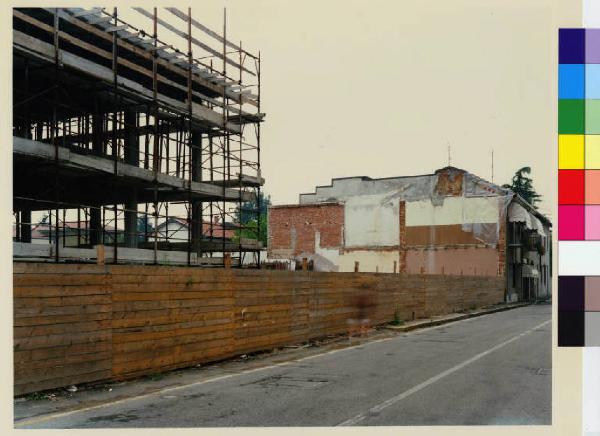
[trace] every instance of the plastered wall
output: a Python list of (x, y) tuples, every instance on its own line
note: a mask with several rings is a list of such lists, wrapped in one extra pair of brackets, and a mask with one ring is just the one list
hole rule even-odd
[(430, 200), (411, 201), (406, 203), (407, 210), (406, 215), (406, 226), (417, 226), (448, 225), (474, 223), (498, 223), (498, 197), (446, 197), (440, 205), (436, 205)]
[(382, 247), (397, 246), (399, 242), (399, 231), (398, 198), (390, 198), (385, 193), (375, 195), (364, 195), (348, 198), (345, 203), (344, 228), (345, 248), (362, 247)]

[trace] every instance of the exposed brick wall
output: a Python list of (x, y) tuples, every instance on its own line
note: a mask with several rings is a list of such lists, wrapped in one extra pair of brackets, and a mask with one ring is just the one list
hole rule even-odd
[(435, 188), (435, 192), (439, 195), (446, 196), (461, 196), (463, 191), (463, 187), (464, 171), (450, 168), (446, 168), (435, 172), (438, 178)]
[(304, 253), (315, 253), (315, 233), (320, 232), (320, 247), (325, 248), (341, 248), (343, 243), (344, 206), (339, 203), (284, 206), (274, 206), (269, 209), (269, 239), (268, 244), (269, 256), (276, 257), (278, 253), (286, 252), (290, 256), (295, 256)]
[(406, 201), (399, 201), (399, 221), (400, 219), (399, 227), (400, 231), (399, 246), (399, 273), (403, 274), (407, 272), (406, 265), (407, 246), (406, 243)]
[(507, 247), (506, 224), (507, 219), (506, 215), (507, 211), (505, 208), (500, 207), (498, 242), (497, 246), (498, 252), (498, 276), (505, 276), (506, 270), (506, 255)]

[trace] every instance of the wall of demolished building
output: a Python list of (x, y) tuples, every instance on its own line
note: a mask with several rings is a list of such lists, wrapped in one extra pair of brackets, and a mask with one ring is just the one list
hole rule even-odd
[(388, 194), (377, 194), (373, 195), (361, 195), (348, 198), (345, 202), (344, 209), (344, 235), (346, 248), (369, 247), (397, 247), (399, 242), (399, 200), (395, 198), (390, 199)]
[(326, 250), (330, 249), (337, 250), (343, 246), (344, 206), (337, 203), (323, 203), (300, 207), (296, 205), (286, 206), (274, 206), (269, 209), (268, 244), (270, 259), (296, 259), (305, 257), (309, 254), (316, 255), (316, 247)]
[[(497, 196), (472, 197), (460, 196), (443, 197), (437, 204), (429, 200), (406, 202), (405, 235), (405, 264), (402, 271), (414, 274), (420, 273), (439, 274), (464, 274), (494, 276), (499, 275), (499, 253), (498, 249), (500, 218), (503, 204)], [(458, 192), (455, 186), (450, 186), (449, 189)]]
[(409, 274), (436, 274), (459, 275), (471, 275), (494, 276), (498, 276), (498, 251), (494, 248), (475, 247), (455, 248), (442, 247), (442, 249), (428, 248), (421, 249), (417, 248), (407, 250), (406, 259), (406, 272)]
[(340, 254), (338, 258), (339, 270), (345, 272), (349, 272), (354, 271), (355, 266), (355, 262), (358, 262), (358, 268), (360, 272), (369, 272), (394, 273), (394, 265), (397, 273), (398, 263), (399, 257), (397, 248), (393, 250), (371, 249), (355, 250), (345, 251)]
[[(300, 204), (277, 212), (269, 221), (278, 228), (274, 233), (287, 231), (288, 235), (274, 239), (270, 249), (270, 255), (312, 260), (317, 270), (347, 272), (354, 271), (357, 263), (359, 271), (416, 274), (472, 275), (493, 277), (506, 275), (508, 270), (506, 230), (507, 212), (513, 194), (460, 169), (449, 167), (425, 176), (392, 178), (375, 180), (365, 177), (334, 179), (330, 186), (318, 186), (313, 194), (300, 194)], [(301, 212), (305, 207), (308, 212), (320, 205), (325, 206), (333, 202), (340, 209), (334, 227), (327, 227), (327, 214), (321, 214), (324, 222), (300, 225), (309, 215), (313, 220), (317, 215)], [(294, 221), (291, 215), (299, 215), (292, 236), (277, 220)], [(547, 252), (540, 263), (541, 278), (550, 261)], [(549, 265), (545, 275), (543, 292), (549, 293)], [(332, 243), (330, 231), (342, 236)], [(299, 249), (298, 240), (310, 241)], [(298, 232), (306, 232), (300, 238)], [(292, 248), (293, 237), (296, 241)]]

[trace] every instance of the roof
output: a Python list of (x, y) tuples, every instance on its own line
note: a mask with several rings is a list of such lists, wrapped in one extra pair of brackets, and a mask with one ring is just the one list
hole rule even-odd
[[(63, 232), (63, 228), (66, 230), (77, 230), (78, 228), (84, 230), (89, 230), (90, 226), (89, 222), (83, 221), (66, 221), (64, 223), (59, 221), (59, 232)], [(41, 222), (39, 223), (31, 225), (32, 231), (44, 232), (48, 232), (51, 228), (53, 232), (57, 222), (53, 222), (51, 226), (46, 222)], [(114, 226), (106, 225), (103, 227), (105, 231), (114, 231)], [(122, 228), (117, 230), (122, 231)]]
[[(461, 172), (467, 174), (484, 187), (484, 189), (491, 192), (496, 191), (505, 195), (510, 195), (530, 212), (543, 222), (543, 223), (551, 228), (552, 224), (548, 218), (542, 214), (532, 205), (526, 201), (520, 196), (509, 189), (496, 184), (474, 174), (464, 169), (452, 166), (447, 166), (436, 170), (432, 173), (428, 174), (376, 178), (372, 178), (368, 176), (354, 176), (348, 177), (332, 178), (330, 185), (317, 185), (314, 192), (300, 194), (300, 196), (307, 195), (305, 196), (316, 195), (319, 188), (332, 188), (335, 181), (356, 179), (363, 181), (377, 181), (399, 179), (404, 179), (420, 177), (433, 176), (442, 172), (447, 171)], [(320, 203), (308, 203), (296, 205), (287, 205), (271, 206), (271, 208), (284, 207), (314, 206), (318, 204), (340, 204), (337, 202), (333, 202), (329, 201)]]
[(335, 181), (356, 179), (364, 181), (379, 181), (399, 179), (405, 179), (422, 177), (433, 176), (444, 171), (450, 170), (451, 171), (461, 172), (469, 175), (478, 181), (481, 182), (489, 187), (498, 191), (508, 193), (508, 190), (492, 182), (490, 182), (464, 169), (452, 166), (447, 166), (436, 170), (432, 173), (414, 175), (404, 176), (399, 176), (376, 178), (372, 178), (368, 176), (352, 176), (348, 177), (332, 178), (330, 185), (317, 185), (314, 192), (308, 193), (301, 193), (300, 196), (317, 194), (317, 188), (332, 188)]
[(534, 207), (519, 195), (511, 191), (513, 195), (513, 200), (520, 204), (520, 205), (524, 207), (532, 214), (546, 225), (549, 227), (552, 227), (552, 223), (546, 216), (541, 213)]
[(405, 176), (395, 176), (379, 178), (372, 178), (368, 176), (353, 176), (332, 178), (330, 185), (317, 185), (315, 188), (315, 192), (305, 193), (300, 193), (299, 196), (305, 195), (309, 195), (316, 194), (316, 190), (319, 188), (324, 188), (333, 187), (334, 181), (347, 180), (358, 179), (364, 181), (375, 181), (388, 180), (409, 178), (418, 177), (428, 176), (432, 176), (436, 173), (428, 174)]
[[(160, 228), (165, 227), (167, 222), (171, 223), (175, 222), (183, 226), (188, 227), (189, 225), (187, 218), (175, 217), (169, 217), (167, 221), (163, 221), (156, 227)], [(224, 229), (236, 229), (239, 227), (234, 223), (228, 222), (226, 221), (224, 225)], [(222, 229), (221, 222), (212, 223), (213, 228), (215, 229), (217, 228)], [(210, 221), (203, 221), (203, 227), (206, 228), (210, 227), (211, 223)]]
[(293, 204), (271, 205), (270, 204), (269, 209), (277, 209), (290, 208), (311, 207), (318, 207), (337, 206), (341, 206), (344, 204), (341, 202), (320, 202), (318, 203)]

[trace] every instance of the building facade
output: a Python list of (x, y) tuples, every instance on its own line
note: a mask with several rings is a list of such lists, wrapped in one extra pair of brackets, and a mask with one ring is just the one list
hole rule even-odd
[(331, 185), (317, 187), (314, 193), (302, 194), (298, 205), (271, 206), (269, 213), (268, 251), (270, 259), (309, 260), (316, 270), (345, 272), (354, 271), (389, 273), (503, 276), (507, 278), (506, 299), (510, 301), (550, 297), (551, 222), (513, 192), (458, 168), (447, 167), (428, 175), (374, 179), (363, 177), (333, 179)]

